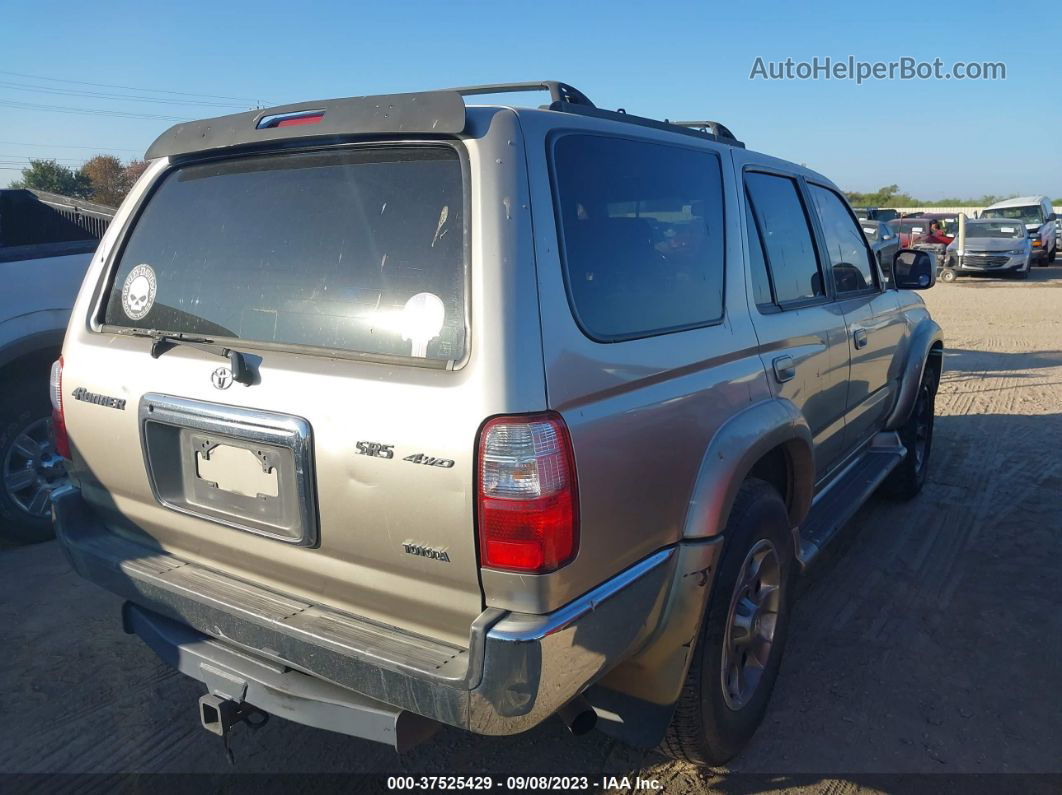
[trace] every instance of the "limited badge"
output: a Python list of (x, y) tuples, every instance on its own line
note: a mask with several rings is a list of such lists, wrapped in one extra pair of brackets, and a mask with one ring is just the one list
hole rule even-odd
[(152, 267), (146, 264), (140, 264), (133, 268), (126, 277), (122, 291), (122, 305), (125, 313), (131, 320), (139, 320), (148, 314), (152, 307), (155, 299), (157, 286), (155, 273)]

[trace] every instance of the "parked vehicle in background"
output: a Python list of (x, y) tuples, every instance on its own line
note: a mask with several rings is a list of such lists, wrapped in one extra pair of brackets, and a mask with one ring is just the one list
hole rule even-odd
[[(545, 82), (314, 102), (177, 125), (146, 153), (153, 163), (126, 200), (86, 277), (53, 378), (59, 442), (70, 456), (72, 483), (53, 495), (57, 534), (77, 572), (126, 598), (124, 626), (209, 689), (198, 705), (203, 725), (220, 734), (255, 709), (405, 748), (444, 724), (487, 735), (520, 734), (556, 713), (578, 734), (597, 724), (624, 741), (702, 764), (735, 755), (761, 722), (781, 662), (794, 579), (877, 488), (910, 499), (926, 480), (942, 351), (941, 331), (914, 290), (932, 287), (936, 271), (925, 252), (900, 251), (889, 290), (842, 192), (822, 174), (752, 151), (714, 122), (668, 123), (600, 109), (566, 83)], [(546, 108), (464, 105), (463, 95), (549, 89)]]
[(60, 351), (70, 311), (92, 255), (115, 210), (43, 192), (0, 189), (0, 325), (0, 538), (25, 541), (40, 540), (51, 536), (50, 492), (64, 481), (64, 463), (53, 448), (50, 433), (51, 409), (48, 394), (48, 369)]
[(899, 235), (886, 223), (878, 221), (861, 220), (860, 225), (881, 270), (890, 284), (892, 280), (893, 261), (900, 248)]
[(1055, 261), (1058, 247), (1057, 220), (1050, 199), (1045, 196), (1027, 196), (1004, 200), (982, 210), (980, 217), (985, 218), (1019, 221), (1025, 225), (1035, 255), (1042, 266)]
[(1027, 278), (1034, 254), (1025, 226), (1021, 222), (982, 218), (966, 222), (964, 250), (960, 250), (958, 237), (948, 246), (940, 276), (943, 281), (952, 282), (959, 275), (973, 273), (1007, 275), (1022, 279)]
[(935, 221), (942, 232), (937, 237), (942, 238), (934, 242), (943, 242), (946, 246), (954, 239), (958, 232), (958, 213), (925, 212), (921, 213), (919, 217), (929, 220), (931, 224)]
[(920, 244), (926, 244), (946, 246), (954, 239), (942, 230), (939, 234), (933, 231), (933, 222), (942, 223), (940, 219), (920, 215), (907, 217), (890, 221), (887, 225), (899, 235), (901, 247), (907, 248)]
[(899, 212), (894, 209), (885, 209), (874, 207), (852, 207), (853, 211), (859, 221), (872, 220), (886, 222), (893, 220), (899, 217)]

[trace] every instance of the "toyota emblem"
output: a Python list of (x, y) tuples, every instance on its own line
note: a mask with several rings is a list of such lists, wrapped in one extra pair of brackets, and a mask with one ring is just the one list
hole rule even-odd
[(211, 379), (213, 385), (216, 389), (223, 390), (228, 389), (233, 382), (233, 375), (230, 369), (226, 367), (219, 367), (212, 372)]

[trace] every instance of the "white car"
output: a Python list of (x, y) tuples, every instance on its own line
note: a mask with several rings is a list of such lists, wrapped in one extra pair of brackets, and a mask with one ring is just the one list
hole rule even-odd
[(1020, 279), (1026, 279), (1035, 253), (1025, 226), (1021, 222), (989, 218), (975, 219), (966, 222), (964, 247), (960, 249), (958, 236), (947, 247), (944, 265), (940, 273), (941, 281), (952, 282), (958, 275), (975, 273), (1013, 276)]
[(109, 208), (38, 191), (0, 189), (0, 313), (0, 539), (8, 541), (40, 541), (52, 536), (49, 494), (65, 481), (64, 463), (55, 450), (50, 434), (51, 413), (48, 388), (49, 368), (60, 351), (73, 302), (97, 244), (114, 211)]
[(1055, 261), (1059, 239), (1058, 235), (1057, 218), (1050, 200), (1047, 196), (1027, 196), (1009, 199), (995, 203), (981, 212), (980, 218), (1019, 221), (1026, 227), (1034, 255), (1042, 266)]

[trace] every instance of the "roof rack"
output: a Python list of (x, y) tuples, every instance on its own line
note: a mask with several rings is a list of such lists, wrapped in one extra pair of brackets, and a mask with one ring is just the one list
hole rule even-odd
[(556, 81), (539, 81), (534, 82), (490, 84), (443, 89), (455, 92), (462, 96), (540, 91), (545, 90), (550, 93), (551, 102), (561, 102), (592, 107), (596, 107), (582, 92), (568, 84)]
[(691, 121), (669, 121), (670, 124), (694, 129), (720, 137), (734, 139), (735, 137), (731, 131), (721, 123), (711, 120), (695, 120)]
[(682, 122), (659, 121), (626, 113), (623, 109), (613, 111), (597, 108), (586, 95), (569, 84), (557, 81), (491, 84), (403, 94), (368, 96), (304, 102), (178, 124), (163, 133), (149, 148), (145, 156), (148, 160), (166, 156), (177, 156), (259, 144), (269, 141), (307, 137), (324, 138), (356, 135), (459, 134), (465, 129), (466, 112), (463, 96), (539, 91), (549, 91), (551, 101), (546, 109), (604, 119), (705, 138), (736, 147), (745, 148), (724, 125), (710, 121)]
[(744, 144), (736, 139), (732, 132), (721, 123), (709, 120), (699, 121), (660, 121), (626, 113), (623, 109), (613, 111), (597, 108), (585, 94), (569, 84), (557, 81), (540, 81), (534, 82), (489, 84), (448, 89), (464, 96), (541, 91), (549, 91), (551, 99), (550, 110), (573, 113), (603, 118), (676, 132), (694, 134), (744, 149)]

